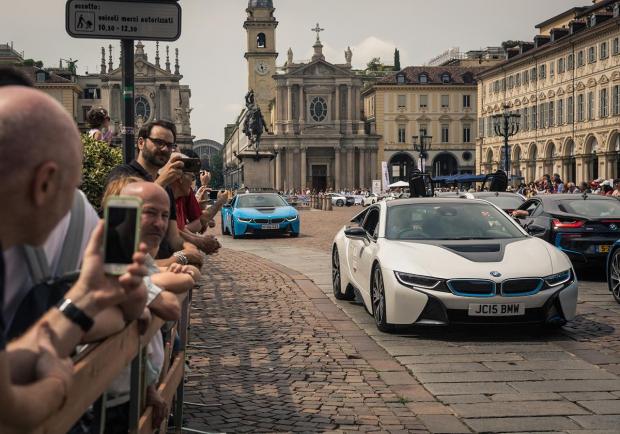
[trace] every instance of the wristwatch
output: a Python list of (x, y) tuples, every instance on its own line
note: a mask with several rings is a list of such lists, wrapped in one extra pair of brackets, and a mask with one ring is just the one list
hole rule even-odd
[(189, 262), (189, 261), (186, 255), (181, 251), (176, 251), (178, 252), (174, 252), (173, 255), (179, 264), (183, 265), (187, 265)]
[(86, 333), (91, 329), (94, 324), (93, 318), (91, 318), (74, 304), (71, 299), (66, 299), (62, 298), (56, 306), (67, 318), (77, 325)]

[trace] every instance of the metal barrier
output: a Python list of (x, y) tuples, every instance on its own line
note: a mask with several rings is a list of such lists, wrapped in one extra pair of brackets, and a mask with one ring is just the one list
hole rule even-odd
[[(156, 332), (164, 326), (164, 321), (154, 316), (146, 332), (140, 336), (137, 321), (133, 322), (122, 331), (89, 348), (80, 354), (75, 362), (73, 382), (67, 393), (67, 397), (61, 408), (43, 424), (42, 432), (48, 434), (62, 434), (67, 432), (93, 404), (97, 414), (95, 415), (98, 427), (94, 428), (95, 432), (101, 432), (105, 424), (105, 393), (112, 381), (131, 363), (130, 415), (129, 426), (131, 434), (147, 434), (155, 431), (152, 427), (152, 408), (145, 405), (146, 385), (144, 380), (145, 370), (146, 347)], [(178, 296), (182, 306), (182, 316), (173, 328), (165, 345), (166, 355), (165, 360), (171, 362), (164, 364), (158, 390), (170, 409), (173, 399), (177, 399), (174, 409), (174, 433), (181, 433), (184, 389), (185, 350), (188, 340), (189, 312), (191, 292)], [(177, 332), (181, 343), (177, 354), (172, 355), (174, 337)], [(165, 417), (159, 432), (165, 432), (169, 419)]]

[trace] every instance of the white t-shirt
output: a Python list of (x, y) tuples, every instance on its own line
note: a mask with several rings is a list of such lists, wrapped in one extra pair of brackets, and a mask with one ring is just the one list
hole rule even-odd
[[(26, 291), (30, 290), (33, 286), (28, 266), (21, 253), (18, 245), (3, 252), (5, 267), (5, 291), (2, 303), (3, 315), (7, 331), (19, 306), (15, 304), (16, 298)], [(56, 225), (43, 246), (52, 275), (56, 274), (62, 253), (62, 249), (70, 222), (71, 212), (70, 210), (64, 218)], [(80, 190), (80, 195), (84, 201), (84, 223), (79, 262), (81, 263), (84, 252), (91, 235), (100, 219), (97, 213), (84, 194)]]

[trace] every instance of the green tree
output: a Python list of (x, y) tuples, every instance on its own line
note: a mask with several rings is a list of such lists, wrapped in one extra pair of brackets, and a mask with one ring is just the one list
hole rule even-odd
[(211, 178), (210, 187), (216, 189), (222, 188), (224, 184), (223, 169), (223, 159), (222, 154), (220, 151), (219, 153), (212, 155), (210, 160)]
[(392, 68), (396, 71), (400, 71), (401, 67), (400, 60), (400, 53), (398, 49), (396, 47), (394, 54), (394, 68)]
[(115, 148), (111, 147), (105, 142), (97, 141), (91, 138), (86, 135), (82, 135), (83, 151), (83, 162), (81, 190), (85, 193), (91, 204), (98, 210), (101, 206), (101, 200), (105, 187), (106, 180), (111, 170), (123, 162), (122, 151), (120, 148)]
[(373, 71), (378, 71), (382, 70), (383, 65), (379, 57), (374, 57), (371, 61), (367, 63), (367, 66), (368, 70)]
[(502, 44), (501, 45), (504, 50), (507, 50), (509, 48), (515, 47), (515, 46), (519, 45), (520, 42), (515, 40), (509, 40), (502, 42)]

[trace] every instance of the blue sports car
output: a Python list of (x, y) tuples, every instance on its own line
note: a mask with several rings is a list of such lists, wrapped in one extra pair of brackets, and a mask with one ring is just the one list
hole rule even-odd
[(247, 193), (235, 196), (230, 204), (225, 205), (221, 212), (222, 222), (221, 226), (223, 235), (231, 234), (234, 239), (247, 234), (266, 233), (287, 233), (294, 238), (300, 235), (300, 219), (297, 210), (286, 202), (278, 193)]

